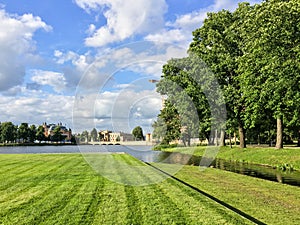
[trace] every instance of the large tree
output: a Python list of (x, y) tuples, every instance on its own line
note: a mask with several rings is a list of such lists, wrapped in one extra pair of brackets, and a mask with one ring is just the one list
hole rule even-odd
[(244, 96), (248, 99), (247, 110), (251, 111), (247, 115), (248, 119), (255, 123), (260, 115), (268, 110), (276, 120), (277, 129), (276, 146), (278, 149), (283, 147), (283, 131), (284, 125), (291, 126), (295, 125), (299, 122), (300, 102), (300, 66), (299, 62), (300, 54), (300, 30), (299, 26), (300, 16), (300, 2), (297, 0), (269, 0), (255, 6), (254, 10), (248, 13), (248, 18), (240, 24), (240, 31), (243, 43), (242, 51), (246, 53), (240, 60), (240, 68), (241, 74), (240, 79), (244, 92)]
[(240, 48), (240, 40), (237, 28), (239, 22), (244, 20), (247, 16), (247, 14), (252, 8), (248, 3), (239, 4), (239, 7), (236, 11), (232, 13), (226, 10), (223, 10), (216, 13), (208, 13), (208, 17), (204, 21), (203, 26), (193, 32), (193, 40), (188, 51), (195, 53), (202, 59), (203, 59), (210, 68), (216, 77), (221, 88), (226, 101), (227, 117), (227, 131), (230, 133), (234, 131), (238, 128), (240, 141), (240, 147), (246, 147), (245, 136), (245, 125), (243, 117), (245, 106), (245, 100), (241, 91), (240, 85), (237, 79), (238, 73), (238, 65), (237, 60), (243, 53)]

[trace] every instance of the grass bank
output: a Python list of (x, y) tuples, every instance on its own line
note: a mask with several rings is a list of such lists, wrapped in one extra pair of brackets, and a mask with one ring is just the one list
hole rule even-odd
[(210, 168), (203, 171), (199, 171), (199, 167), (189, 166), (185, 166), (175, 176), (194, 186), (242, 211), (267, 224), (300, 224), (300, 188), (255, 178), (216, 169)]
[[(300, 148), (286, 148), (278, 150), (274, 148), (268, 147), (251, 147), (243, 149), (236, 147), (231, 148), (226, 146), (227, 147), (220, 147), (220, 148), (216, 157), (218, 158), (240, 162), (254, 163), (257, 164), (267, 165), (275, 167), (279, 167), (283, 165), (292, 165), (293, 169), (300, 170)], [(196, 147), (188, 148), (171, 148), (163, 149), (163, 151), (174, 152), (179, 152), (191, 154), (198, 156), (203, 156), (205, 153), (205, 151), (209, 151), (211, 147), (201, 146)]]
[[(171, 179), (167, 179), (162, 182), (145, 186), (132, 186), (115, 183), (96, 173), (86, 162), (81, 154), (20, 154), (16, 155), (10, 154), (0, 154), (0, 224), (252, 224), (243, 218), (179, 183)], [(142, 174), (145, 167), (126, 154), (114, 155), (115, 162), (125, 163), (129, 165), (137, 165), (135, 172)], [(114, 172), (121, 173), (120, 167), (116, 166)]]

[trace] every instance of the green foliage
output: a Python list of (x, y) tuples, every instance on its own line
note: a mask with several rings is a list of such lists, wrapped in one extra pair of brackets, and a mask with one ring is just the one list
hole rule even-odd
[(52, 134), (50, 138), (51, 140), (52, 141), (59, 142), (64, 140), (64, 137), (61, 132), (61, 127), (59, 126), (57, 126), (54, 128), (53, 135)]
[(29, 130), (28, 123), (21, 123), (21, 124), (18, 128), (17, 133), (18, 139), (20, 139), (23, 143), (27, 141), (30, 134)]
[(17, 127), (11, 122), (4, 122), (2, 123), (1, 124), (1, 135), (0, 133), (1, 142), (6, 142), (4, 143), (11, 142), (15, 142), (15, 141), (17, 137)]
[(41, 125), (40, 125), (37, 130), (36, 134), (36, 138), (39, 142), (47, 140), (46, 139), (44, 132), (45, 133), (44, 127)]
[(135, 140), (144, 140), (144, 137), (142, 128), (139, 126), (135, 127), (132, 131), (132, 135), (134, 136)]
[(90, 135), (92, 139), (92, 140), (96, 141), (98, 138), (98, 133), (96, 129), (97, 128), (93, 128), (90, 134)]
[[(192, 125), (196, 122), (182, 112), (191, 112), (190, 105), (195, 106), (199, 119), (199, 137), (209, 139), (209, 135), (215, 128), (211, 129), (212, 126), (220, 121), (212, 116), (224, 114), (224, 112), (218, 110), (222, 104), (220, 100), (221, 94), (225, 98), (227, 115), (226, 130), (231, 136), (239, 131), (240, 147), (246, 147), (246, 132), (248, 141), (272, 143), (276, 132), (276, 148), (282, 148), (282, 142), (290, 142), (298, 138), (300, 143), (300, 66), (299, 62), (300, 54), (300, 37), (299, 32), (300, 10), (300, 2), (296, 0), (281, 1), (277, 0), (269, 0), (252, 6), (248, 3), (241, 3), (235, 11), (231, 12), (224, 10), (214, 13), (209, 13), (202, 26), (193, 32), (193, 40), (188, 50), (189, 56), (181, 59), (171, 59), (163, 68), (163, 75), (157, 86), (157, 91), (163, 95), (167, 95), (168, 101), (176, 108), (181, 126), (188, 128), (187, 139), (196, 134)], [(218, 93), (207, 71), (207, 65), (213, 74), (221, 88), (222, 93)], [(191, 99), (193, 104), (186, 104), (186, 95)], [(195, 59), (194, 55), (203, 60), (205, 64)], [(224, 131), (226, 124), (221, 124), (219, 128)], [(162, 124), (162, 118), (155, 125)], [(185, 136), (181, 132), (181, 139)], [(217, 101), (208, 101), (215, 98)], [(163, 131), (168, 130), (164, 126)]]

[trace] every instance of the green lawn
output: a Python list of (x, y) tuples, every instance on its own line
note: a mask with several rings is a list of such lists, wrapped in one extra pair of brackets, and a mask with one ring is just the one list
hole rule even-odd
[[(96, 173), (85, 161), (81, 154), (30, 154), (8, 155), (1, 154), (0, 159), (0, 224), (102, 224), (252, 224), (245, 219), (179, 183), (170, 178), (160, 183), (144, 186), (134, 186), (118, 184), (111, 181)], [(133, 165), (140, 164), (126, 154), (113, 156), (116, 159)], [(135, 168), (142, 173), (147, 166), (143, 165)]]
[[(236, 161), (241, 162), (245, 162), (259, 164), (268, 165), (276, 167), (286, 164), (292, 165), (293, 169), (300, 170), (300, 148), (286, 148), (278, 150), (273, 147), (272, 148), (264, 147), (251, 147), (243, 149), (236, 147), (231, 148), (229, 147), (221, 147), (218, 152), (216, 156), (218, 158)], [(203, 155), (206, 150), (209, 152), (210, 148), (215, 148), (213, 147), (198, 146), (200, 147), (182, 148), (174, 148), (164, 149), (164, 151), (177, 152), (192, 154), (199, 156), (203, 156)]]
[(267, 181), (260, 179), (211, 168), (201, 171), (195, 166), (186, 166), (175, 176), (194, 186), (242, 211), (267, 224), (300, 224), (300, 188), (270, 181)]

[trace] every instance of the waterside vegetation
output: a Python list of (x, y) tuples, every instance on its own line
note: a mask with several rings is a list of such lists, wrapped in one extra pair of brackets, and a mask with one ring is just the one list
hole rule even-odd
[[(229, 146), (225, 146), (221, 147), (218, 147), (218, 153), (216, 157), (222, 159), (238, 162), (266, 165), (278, 168), (284, 170), (284, 166), (288, 170), (300, 170), (300, 148), (296, 147), (285, 148), (280, 150), (274, 150), (274, 148), (268, 147), (252, 147), (248, 146), (247, 148), (241, 149), (237, 147), (230, 148)], [(217, 148), (213, 146), (197, 146), (193, 147), (183, 147), (165, 148), (161, 151), (174, 152), (178, 152), (183, 153), (192, 154), (196, 156), (203, 156), (205, 153), (205, 151), (209, 151), (210, 148)]]

